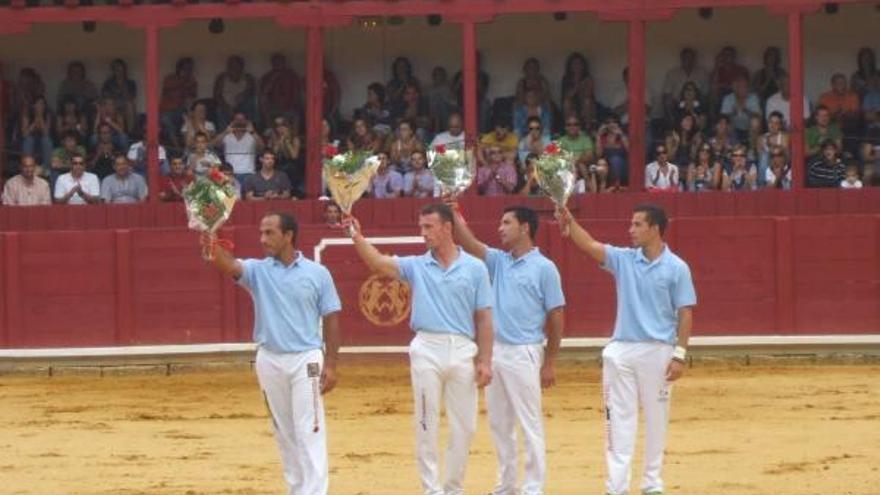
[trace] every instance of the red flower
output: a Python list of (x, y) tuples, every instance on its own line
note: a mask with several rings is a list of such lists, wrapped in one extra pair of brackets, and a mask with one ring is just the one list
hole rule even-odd
[(441, 145), (437, 145), (434, 147), (434, 151), (439, 154), (443, 154), (446, 152), (446, 148), (444, 145), (440, 144)]
[(223, 184), (228, 180), (224, 173), (217, 168), (213, 166), (208, 174), (209, 179), (215, 183), (219, 185)]
[(326, 144), (323, 151), (325, 157), (330, 158), (338, 154), (338, 150), (337, 147), (332, 144)]
[(201, 213), (204, 219), (209, 221), (209, 222), (213, 221), (219, 217), (221, 213), (219, 209), (216, 205), (212, 204), (208, 204), (202, 207)]
[(556, 154), (560, 152), (560, 148), (559, 147), (555, 142), (552, 142), (546, 146), (544, 150), (545, 153), (552, 154)]

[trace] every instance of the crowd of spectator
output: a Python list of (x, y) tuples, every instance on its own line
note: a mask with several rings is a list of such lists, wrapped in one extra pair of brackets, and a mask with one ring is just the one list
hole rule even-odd
[[(729, 191), (792, 187), (788, 79), (778, 47), (766, 48), (762, 67), (753, 72), (739, 63), (734, 47), (724, 47), (716, 56), (712, 68), (703, 68), (696, 51), (687, 47), (680, 52), (680, 64), (666, 72), (660, 95), (646, 109), (647, 158), (630, 156), (627, 69), (622, 72), (620, 86), (608, 102), (598, 100), (588, 59), (578, 52), (566, 57), (557, 100), (537, 58), (526, 58), (513, 95), (488, 100), (490, 78), (478, 56), (477, 99), (480, 130), (475, 149), (478, 168), (476, 187), (482, 195), (539, 194), (531, 173), (535, 160), (551, 140), (575, 156), (579, 194), (641, 189), (652, 191)], [(244, 58), (230, 55), (208, 98), (199, 89), (193, 58), (178, 59), (174, 71), (163, 79), (160, 98), (161, 144), (159, 154), (161, 173), (158, 196), (165, 201), (180, 201), (182, 188), (215, 165), (230, 175), (244, 200), (304, 197), (304, 82), (280, 53), (270, 57), (271, 69), (259, 78), (248, 72)], [(136, 108), (138, 84), (130, 78), (125, 60), (112, 61), (101, 87), (90, 79), (82, 62), (71, 62), (52, 105), (41, 75), (31, 68), (22, 68), (10, 91), (6, 127), (8, 141), (20, 151), (16, 176), (5, 182), (3, 204), (125, 202), (143, 201), (147, 194), (143, 115)], [(463, 82), (460, 70), (450, 77), (444, 66), (431, 69), (429, 81), (419, 81), (408, 58), (398, 56), (392, 64), (388, 81), (368, 84), (363, 105), (347, 116), (340, 112), (341, 89), (334, 72), (325, 69), (322, 145), (335, 142), (340, 149), (368, 150), (379, 155), (382, 164), (367, 193), (377, 198), (436, 195), (438, 189), (427, 165), (426, 151), (435, 146), (466, 147), (462, 116)], [(875, 187), (880, 181), (880, 77), (874, 51), (863, 47), (857, 55), (857, 69), (848, 77), (838, 72), (831, 77), (829, 89), (814, 104), (804, 99), (806, 162), (803, 175), (808, 187)], [(645, 164), (644, 184), (630, 184), (628, 173), (632, 159)]]

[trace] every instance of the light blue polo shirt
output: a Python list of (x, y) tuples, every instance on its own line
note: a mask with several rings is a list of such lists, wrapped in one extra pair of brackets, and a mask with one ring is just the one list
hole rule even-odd
[(514, 258), (512, 254), (495, 248), (487, 248), (485, 258), (490, 275), (494, 292), (493, 319), (495, 326), (495, 339), (506, 344), (541, 344), (546, 336), (544, 330), (547, 312), (565, 305), (565, 299), (562, 291), (560, 274), (555, 264), (534, 248), (518, 258)]
[(289, 267), (274, 258), (240, 260), (244, 272), (238, 281), (252, 296), (255, 316), (253, 341), (273, 352), (299, 352), (323, 348), (319, 325), (319, 318), (341, 310), (341, 304), (331, 275), (327, 268), (304, 257), (302, 253), (298, 253), (294, 261)]
[(605, 245), (605, 262), (602, 266), (613, 274), (616, 280), (617, 294), (617, 315), (612, 340), (629, 341), (660, 341), (675, 345), (677, 338), (678, 310), (683, 307), (696, 305), (697, 300), (689, 268), (687, 264), (666, 246), (660, 256), (652, 262), (645, 257), (641, 249), (631, 248), (622, 248)]
[(482, 261), (470, 255), (459, 248), (459, 256), (445, 271), (429, 251), (423, 255), (396, 257), (401, 280), (410, 283), (413, 298), (410, 322), (411, 328), (416, 332), (421, 331), (445, 333), (457, 333), (475, 339), (474, 313), (477, 309), (491, 308), (492, 296), (488, 270)]

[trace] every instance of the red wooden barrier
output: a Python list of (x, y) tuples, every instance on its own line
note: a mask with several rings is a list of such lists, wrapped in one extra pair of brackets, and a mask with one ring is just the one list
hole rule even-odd
[[(253, 315), (249, 296), (201, 261), (196, 234), (185, 229), (143, 229), (5, 233), (0, 236), (0, 290), (0, 347), (29, 347), (249, 341)], [(877, 333), (880, 327), (880, 215), (839, 215), (835, 216), (675, 218), (666, 237), (674, 250), (690, 263), (700, 302), (695, 313), (695, 335), (715, 335), (845, 333)], [(559, 236), (555, 225), (545, 221), (538, 233), (538, 246), (560, 266), (567, 299), (567, 334), (571, 336), (605, 336), (612, 327), (616, 304), (613, 279)], [(342, 325), (345, 345), (403, 344), (410, 338), (406, 320), (390, 327), (370, 324), (362, 314), (357, 295), (370, 274), (348, 246), (326, 248), (322, 261), (331, 269), (343, 299)], [(596, 238), (620, 245), (628, 243), (627, 222), (621, 219), (583, 220)], [(239, 257), (261, 256), (257, 231), (252, 225), (224, 228), (224, 236), (234, 240)], [(417, 235), (415, 226), (387, 228), (388, 210), (372, 210), (371, 221), (364, 221), (368, 235), (384, 236)], [(339, 231), (307, 224), (301, 229), (299, 246), (309, 258), (321, 238), (341, 236)], [(478, 236), (491, 244), (497, 242), (496, 221), (471, 223)], [(401, 254), (420, 253), (423, 245), (380, 246), (380, 250)], [(398, 220), (413, 216), (414, 204), (407, 204), (390, 215)], [(296, 208), (301, 215), (315, 214), (308, 206)], [(629, 208), (631, 201), (623, 201), (614, 208)]]

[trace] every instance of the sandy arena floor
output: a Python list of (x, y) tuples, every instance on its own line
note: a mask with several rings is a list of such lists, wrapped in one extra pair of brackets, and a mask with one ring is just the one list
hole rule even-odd
[[(112, 376), (0, 377), (0, 494), (281, 494), (283, 489), (280, 466), (270, 426), (253, 373), (228, 371), (156, 376)], [(880, 486), (880, 367), (868, 365), (838, 366), (801, 366), (695, 367), (675, 389), (665, 472), (670, 495), (728, 494), (733, 495), (879, 495)], [(327, 399), (331, 468), (331, 495), (398, 495), (419, 493), (412, 449), (410, 388), (405, 363), (342, 364), (340, 385)], [(550, 495), (602, 493), (603, 459), (603, 425), (596, 364), (566, 362), (560, 370), (559, 385), (545, 395)], [(485, 495), (493, 486), (495, 459), (483, 410), (468, 469), (467, 486), (469, 494)]]

